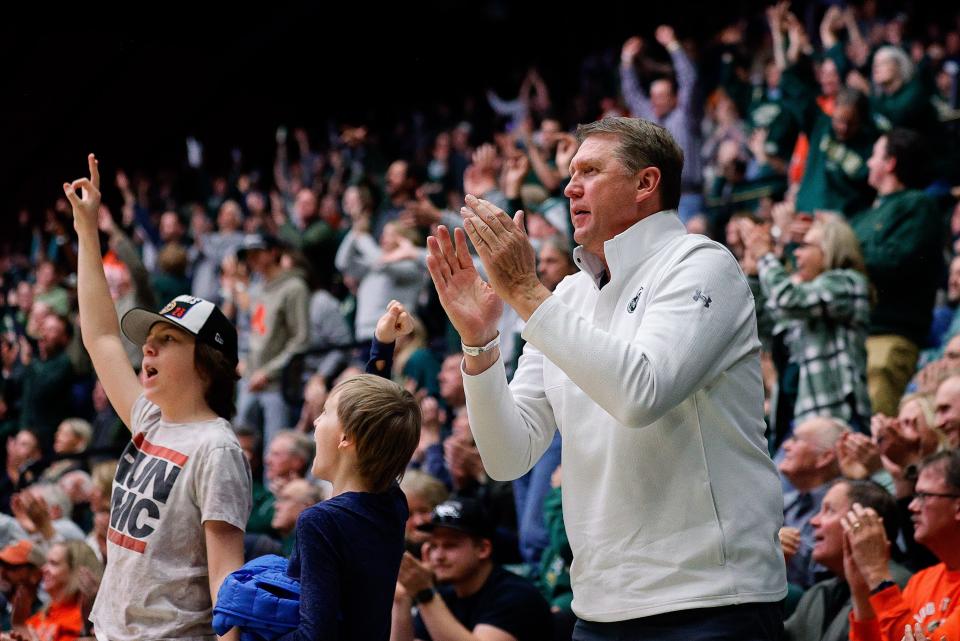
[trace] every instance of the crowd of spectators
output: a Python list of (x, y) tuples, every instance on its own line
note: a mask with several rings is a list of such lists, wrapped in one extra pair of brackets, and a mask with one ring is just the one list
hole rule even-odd
[[(329, 495), (329, 485), (311, 475), (313, 421), (335, 382), (363, 371), (378, 321), (391, 300), (411, 311), (414, 330), (396, 341), (389, 375), (418, 396), (423, 418), (421, 440), (402, 485), (410, 507), (406, 547), (421, 561), (401, 566), (394, 616), (395, 638), (443, 638), (444, 624), (410, 613), (429, 574), (452, 587), (442, 597), (469, 630), (494, 627), (518, 639), (569, 638), (573, 619), (567, 573), (572, 558), (563, 528), (559, 434), (540, 463), (512, 484), (489, 479), (471, 434), (460, 371), (459, 340), (443, 314), (427, 273), (425, 239), (439, 224), (457, 228), (465, 194), (477, 195), (509, 212), (523, 209), (542, 281), (551, 289), (575, 270), (565, 186), (576, 145), (571, 114), (584, 123), (610, 114), (642, 117), (667, 127), (685, 152), (679, 215), (690, 233), (705, 234), (724, 244), (737, 258), (754, 291), (765, 386), (769, 449), (781, 472), (785, 501), (781, 540), (790, 583), (785, 632), (789, 639), (900, 639), (904, 624), (917, 623), (930, 638), (960, 639), (960, 227), (960, 21), (924, 25), (868, 0), (852, 5), (783, 2), (724, 26), (712, 39), (692, 41), (666, 24), (617, 44), (621, 55), (586, 59), (574, 105), (557, 105), (537, 69), (528, 70), (516, 97), (487, 92), (468, 117), (428, 123), (404, 116), (393, 131), (345, 123), (333, 133), (278, 127), (273, 171), (238, 164), (220, 176), (206, 172), (200, 143), (191, 139), (187, 170), (149, 175), (103, 157), (105, 203), (99, 215), (104, 267), (118, 315), (138, 306), (156, 309), (179, 294), (190, 294), (216, 302), (238, 327), (240, 346), (235, 430), (254, 473), (253, 508), (246, 534), (246, 555), (289, 554), (299, 512)], [(0, 237), (0, 435), (7, 442), (0, 479), (0, 574), (6, 599), (1, 627), (51, 640), (81, 637), (107, 551), (113, 473), (130, 436), (110, 407), (81, 343), (76, 296), (76, 251), (69, 204), (61, 197), (43, 211), (19, 211), (18, 226)], [(521, 320), (507, 309), (500, 330), (508, 374), (522, 353)], [(128, 341), (128, 357), (137, 368), (143, 355)], [(386, 158), (387, 147), (406, 151)]]

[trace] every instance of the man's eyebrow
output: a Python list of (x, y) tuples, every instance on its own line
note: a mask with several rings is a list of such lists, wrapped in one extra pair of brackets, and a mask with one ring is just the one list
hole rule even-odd
[(598, 166), (600, 163), (598, 159), (592, 158), (584, 158), (579, 160), (575, 159), (571, 161), (570, 166), (571, 170), (577, 167), (589, 167)]

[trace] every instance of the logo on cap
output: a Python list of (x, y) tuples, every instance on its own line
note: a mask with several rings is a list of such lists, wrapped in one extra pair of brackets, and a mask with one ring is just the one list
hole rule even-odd
[(435, 513), (438, 518), (457, 519), (461, 518), (461, 506), (458, 502), (450, 501), (439, 505), (435, 509)]
[(224, 344), (224, 340), (218, 331), (217, 333), (215, 333), (214, 339), (218, 344), (222, 345)]
[(176, 299), (163, 308), (160, 314), (172, 317), (177, 319), (181, 319), (197, 304), (204, 301), (198, 298), (187, 296), (181, 296)]

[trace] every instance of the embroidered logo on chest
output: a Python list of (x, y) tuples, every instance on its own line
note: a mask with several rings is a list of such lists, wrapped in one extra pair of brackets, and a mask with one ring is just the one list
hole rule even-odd
[(641, 295), (645, 287), (641, 286), (638, 291), (636, 295), (630, 300), (627, 306), (627, 313), (633, 313), (636, 309), (640, 295)]
[(704, 308), (709, 308), (712, 301), (711, 297), (702, 293), (703, 290), (697, 289), (695, 293), (692, 297), (693, 301), (698, 301), (703, 302)]

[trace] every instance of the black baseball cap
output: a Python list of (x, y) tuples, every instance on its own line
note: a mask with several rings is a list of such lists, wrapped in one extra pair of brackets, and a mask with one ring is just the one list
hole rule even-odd
[(157, 313), (143, 308), (135, 308), (127, 312), (121, 320), (121, 328), (125, 336), (135, 344), (140, 345), (144, 344), (151, 327), (158, 322), (170, 323), (184, 330), (225, 355), (231, 363), (236, 364), (238, 360), (238, 341), (236, 329), (219, 308), (211, 302), (201, 298), (187, 295), (181, 295), (172, 300)]
[(278, 239), (272, 235), (260, 233), (251, 233), (244, 236), (239, 247), (237, 249), (236, 253), (238, 260), (244, 260), (248, 252), (252, 250), (267, 250), (283, 246)]
[(458, 530), (470, 535), (493, 540), (494, 530), (481, 503), (474, 499), (464, 498), (446, 500), (434, 508), (430, 522), (417, 527), (420, 531), (430, 532), (440, 527)]

